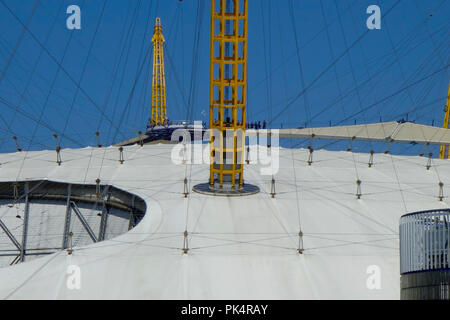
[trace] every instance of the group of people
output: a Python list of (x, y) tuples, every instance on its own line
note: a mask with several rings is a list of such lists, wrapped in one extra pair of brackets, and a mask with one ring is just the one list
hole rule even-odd
[(246, 128), (249, 129), (266, 129), (267, 124), (265, 120), (261, 123), (261, 121), (247, 122), (246, 124)]

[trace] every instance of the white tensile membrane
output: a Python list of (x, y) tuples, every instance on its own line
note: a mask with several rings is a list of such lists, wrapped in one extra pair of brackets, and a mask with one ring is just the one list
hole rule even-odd
[[(0, 154), (0, 181), (39, 179), (75, 183), (93, 183), (96, 179), (142, 197), (147, 202), (147, 213), (141, 222), (128, 233), (99, 243), (75, 248), (71, 256), (64, 251), (10, 267), (0, 269), (0, 299), (40, 298), (49, 299), (135, 298), (140, 299), (399, 299), (400, 291), (398, 226), (400, 216), (408, 212), (447, 207), (448, 190), (445, 186), (450, 179), (448, 160), (434, 160), (430, 169), (426, 169), (428, 158), (375, 153), (373, 166), (368, 168), (369, 154), (320, 150), (314, 151), (312, 165), (307, 165), (309, 154), (307, 149), (279, 149), (279, 171), (274, 176), (276, 195), (271, 196), (272, 176), (261, 175), (261, 168), (268, 165), (252, 162), (245, 167), (245, 182), (260, 186), (259, 194), (243, 197), (215, 197), (191, 192), (192, 185), (208, 181), (209, 168), (207, 164), (173, 164), (171, 156), (173, 145), (124, 146), (124, 163), (120, 165), (118, 148), (62, 149), (62, 166), (55, 165), (55, 151), (28, 152), (25, 159), (25, 153)], [(75, 266), (80, 276), (79, 286), (67, 285)], [(440, 181), (444, 182), (444, 201), (438, 201)], [(361, 181), (361, 198), (357, 200), (357, 180)], [(183, 194), (185, 176), (189, 187), (187, 198)], [(300, 230), (303, 252), (298, 254)]]

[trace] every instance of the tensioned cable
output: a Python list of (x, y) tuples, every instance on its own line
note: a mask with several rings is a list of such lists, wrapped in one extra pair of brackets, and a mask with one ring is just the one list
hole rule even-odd
[[(54, 132), (58, 132), (58, 130), (57, 130), (50, 125), (41, 120), (40, 123), (37, 119), (25, 111), (22, 110), (18, 105), (14, 105), (8, 101), (1, 97), (0, 98), (0, 103), (14, 111), (19, 113), (23, 115), (25, 117), (33, 121), (34, 122), (39, 123), (39, 125), (46, 127), (49, 131)], [(81, 147), (83, 146), (79, 141), (75, 140), (70, 137), (66, 136), (64, 136), (64, 137), (72, 142), (77, 145)]]
[[(352, 88), (342, 95), (342, 97), (332, 102), (331, 105), (327, 106), (320, 111), (316, 114), (314, 115), (312, 119), (316, 118), (323, 113), (327, 111), (330, 107), (330, 106), (335, 104), (341, 101), (347, 97), (356, 90), (356, 88)], [(379, 69), (379, 70), (372, 74), (372, 78), (373, 78), (378, 75), (383, 74), (384, 72), (395, 64), (395, 60), (394, 62), (392, 62), (386, 66)], [(423, 41), (417, 45), (406, 52), (406, 54), (402, 57), (405, 57), (413, 52), (413, 50), (418, 49), (419, 45), (423, 43)], [(371, 79), (367, 79), (359, 83), (358, 87), (361, 87), (367, 84), (371, 81)], [(445, 26), (444, 24), (443, 28), (440, 28), (436, 33), (442, 31)], [(350, 115), (348, 119), (352, 117), (354, 115)], [(413, 35), (413, 33), (410, 34)], [(447, 22), (446, 25), (448, 24)]]
[[(40, 111), (40, 114), (33, 131), (30, 142), (26, 151), (21, 165), (18, 171), (16, 179), (19, 178), (25, 164), (29, 151), (34, 140), (36, 134), (40, 126), (41, 121), (48, 103), (49, 99), (53, 92), (54, 87), (58, 78), (61, 68), (57, 68), (56, 72), (54, 76), (43, 105)], [(63, 52), (61, 59), (58, 63), (60, 66), (63, 63), (69, 48), (74, 32), (73, 30), (72, 30)], [(86, 0), (83, 0), (83, 5)]]
[(98, 31), (100, 27), (104, 13), (107, 1), (105, 0), (103, 2), (103, 6), (102, 6), (99, 18), (97, 20), (97, 24), (95, 28), (94, 34), (91, 41), (81, 73), (77, 84), (75, 93), (72, 99), (66, 119), (62, 132), (65, 134), (72, 112), (75, 102), (78, 96), (79, 90), (81, 83), (83, 80), (87, 66), (88, 65), (90, 56), (92, 51), (93, 45), (97, 37)]
[[(124, 118), (124, 114), (129, 107), (134, 96), (134, 93), (138, 82), (143, 70), (144, 70), (143, 66), (144, 66), (151, 50), (151, 47), (149, 46), (146, 53), (143, 61), (139, 69), (139, 71), (135, 78), (132, 88), (126, 102), (125, 107), (123, 110), (122, 115), (119, 120), (119, 127), (117, 128), (120, 128), (123, 122)], [(119, 130), (117, 129), (113, 137), (112, 142), (116, 141), (117, 135), (119, 134)]]
[(33, 17), (38, 6), (40, 2), (40, 0), (36, 0), (29, 16), (23, 27), (18, 39), (16, 42), (14, 47), (7, 61), (5, 66), (2, 71), (0, 75), (0, 85), (12, 61), (17, 50), (20, 45), (25, 34), (25, 32)]
[[(339, 95), (339, 97), (342, 97), (342, 92), (340, 83), (338, 77), (336, 64), (335, 66), (334, 64), (333, 68)], [(329, 49), (332, 61), (334, 58), (334, 53), (333, 51), (329, 31), (327, 28), (326, 32), (328, 44)], [(345, 39), (346, 39), (342, 25), (340, 13), (337, 6), (335, 1), (335, 4), (337, 13), (338, 21), (341, 28), (341, 33), (343, 34), (344, 38)], [(357, 180), (359, 180), (359, 176), (356, 163), (354, 155), (352, 151), (352, 157), (356, 175)], [(326, 24), (326, 18), (322, 0), (320, 0), (321, 10), (324, 21)], [(343, 105), (343, 101), (342, 103), (340, 103), (343, 114), (345, 117), (345, 109)], [(345, 45), (347, 48), (347, 43), (345, 40)], [(311, 121), (311, 118), (309, 118), (309, 121)], [(348, 54), (349, 58), (350, 60), (350, 54), (349, 56)], [(352, 69), (352, 74), (353, 72), (353, 67)], [(348, 130), (347, 128), (347, 132), (348, 134)]]
[[(16, 42), (14, 47), (9, 56), (5, 66), (1, 72), (0, 77), (0, 84), (4, 78), (5, 75), (10, 66), (13, 59), (16, 54), (17, 50), (21, 43), (25, 33), (25, 26), (22, 30), (20, 35)], [(26, 26), (28, 26), (31, 21), (40, 2), (40, 0), (37, 0), (34, 5), (30, 14), (26, 22)], [(3, 117), (1, 117), (6, 126), (10, 129), (10, 125), (9, 123), (5, 121)]]
[[(123, 87), (126, 74), (127, 66), (129, 62), (129, 56), (131, 51), (132, 45), (132, 41), (134, 37), (134, 33), (137, 23), (139, 15), (140, 5), (141, 7), (142, 0), (139, 0), (134, 10), (130, 23), (120, 58), (121, 59), (123, 54), (126, 49), (125, 60), (123, 64), (121, 79), (120, 78), (119, 86), (117, 91), (112, 114), (112, 118), (115, 119), (117, 110), (117, 107), (119, 103), (119, 98), (122, 91), (122, 87)], [(110, 134), (114, 128), (108, 127), (107, 137), (108, 141), (111, 141), (111, 145), (115, 139), (110, 139)], [(113, 136), (117, 136), (120, 126), (115, 128), (116, 131)], [(139, 60), (138, 63), (139, 66)]]
[[(430, 33), (427, 22), (430, 19), (426, 19), (425, 22), (425, 29), (428, 36), (431, 41), (432, 46), (433, 46), (435, 49), (436, 45), (432, 36)], [(434, 12), (438, 12), (443, 4), (448, 0), (443, 0), (433, 11), (430, 15), (430, 13), (428, 13), (428, 17), (432, 17)], [(420, 15), (422, 15), (422, 14), (416, 0), (413, 1), (413, 2), (416, 8)], [(440, 55), (438, 55), (440, 60), (441, 60), (441, 63), (445, 63), (445, 59)]]
[[(4, 0), (0, 0), (0, 2), (9, 12), (13, 16), (17, 22), (23, 26), (27, 32), (39, 46), (43, 49), (53, 62), (57, 64), (59, 69), (68, 77), (70, 81), (77, 85), (76, 81), (71, 75), (58, 61), (42, 43), (35, 35), (21, 20), (10, 8), (10, 7), (5, 4)], [(108, 121), (113, 127), (117, 129), (116, 125), (113, 122), (101, 109), (84, 89), (81, 86), (79, 89), (88, 100)]]
[[(271, 77), (268, 76), (268, 72), (271, 68), (271, 47), (272, 49), (271, 40), (272, 36), (271, 27), (272, 26), (271, 19), (271, 0), (269, 0), (268, 17), (269, 22), (268, 23), (270, 27), (266, 31), (266, 25), (265, 21), (266, 21), (264, 13), (264, 2), (260, 0), (260, 5), (261, 17), (263, 22), (262, 27), (264, 37), (263, 38), (264, 58), (265, 66), (266, 86), (266, 90), (267, 112), (269, 123), (272, 118), (272, 88)], [(269, 38), (267, 45), (266, 41), (267, 36)]]
[[(142, 57), (143, 56), (145, 52), (144, 48), (146, 43), (147, 38), (147, 34), (149, 34), (150, 19), (152, 7), (151, 4), (149, 6), (148, 11), (146, 23), (145, 22), (144, 35), (141, 41), (141, 46), (139, 50), (139, 56), (137, 61), (141, 61)], [(129, 107), (125, 107), (126, 113), (125, 120), (126, 118), (125, 123), (128, 123), (130, 115), (131, 109), (132, 109), (130, 105), (127, 106)], [(137, 76), (139, 72), (139, 68), (140, 66), (143, 70), (144, 69), (144, 65), (140, 65), (138, 64), (137, 63), (136, 68), (135, 76)], [(148, 64), (150, 67), (150, 62)], [(144, 76), (144, 80), (145, 82), (145, 78)]]
[[(423, 19), (421, 23), (417, 24), (419, 25), (422, 25), (426, 23), (428, 19), (428, 17), (424, 19)], [(412, 38), (413, 37), (416, 37), (416, 35), (415, 33), (411, 33)], [(393, 63), (388, 66), (388, 68), (394, 64), (396, 62), (394, 61)], [(372, 79), (368, 79), (366, 82), (365, 80), (363, 84), (367, 83), (367, 82)], [(410, 50), (406, 53), (408, 54), (412, 51)], [(325, 111), (321, 111), (319, 114), (323, 112)], [(405, 38), (406, 40), (409, 36)], [(417, 45), (415, 48), (416, 48), (419, 46)], [(378, 71), (375, 75), (379, 73)], [(440, 30), (441, 29), (437, 30), (440, 31)], [(326, 110), (326, 109), (327, 108), (323, 109)], [(417, 28), (416, 26), (415, 29)], [(351, 90), (352, 91), (355, 89)], [(381, 69), (380, 71), (382, 71)], [(395, 47), (394, 48), (395, 50)]]
[(183, 81), (180, 81), (180, 80), (177, 74), (175, 64), (174, 64), (168, 47), (164, 47), (165, 51), (165, 57), (167, 57), (167, 60), (171, 69), (171, 73), (175, 79), (176, 88), (180, 91), (181, 100), (187, 111), (188, 109), (188, 102), (186, 98), (186, 94), (184, 90)]
[[(127, 40), (124, 39), (126, 32), (126, 27), (130, 17), (131, 3), (130, 1), (127, 10), (126, 17), (121, 28), (122, 31), (117, 45), (116, 52), (114, 59), (113, 68), (109, 82), (110, 83), (106, 94), (103, 103), (103, 108), (107, 108), (117, 77), (120, 67), (120, 65), (125, 48), (124, 42), (126, 44)], [(97, 127), (97, 132), (99, 132), (102, 125), (103, 118), (100, 118)], [(112, 118), (114, 119), (115, 109), (116, 105), (115, 104)], [(110, 126), (108, 132), (107, 137), (109, 137)], [(130, 32), (128, 28), (127, 38)]]
[[(282, 63), (282, 68), (284, 85), (285, 89), (284, 92), (284, 96), (286, 103), (288, 103), (287, 86), (287, 77), (286, 66), (284, 58), (284, 49), (282, 35), (281, 30), (280, 11), (278, 6), (276, 10), (277, 19), (277, 23), (279, 31), (280, 37), (280, 47)], [(292, 164), (294, 183), (295, 187), (296, 203), (298, 223), (298, 231), (303, 232), (301, 221), (301, 211), (298, 187), (297, 182), (296, 184), (297, 179), (295, 163), (294, 149), (292, 147), (291, 150)], [(298, 249), (303, 249), (303, 240), (299, 236), (299, 241), (300, 241)], [(271, 168), (273, 172), (273, 161), (271, 161)], [(272, 177), (273, 180), (273, 174)]]
[[(315, 40), (316, 40), (318, 36), (332, 25), (335, 21), (335, 20), (331, 19), (328, 24), (325, 24), (324, 28), (321, 29), (316, 33), (302, 45), (301, 44), (300, 49), (303, 49)], [(254, 89), (263, 83), (268, 79), (264, 78), (258, 82), (251, 88), (250, 87), (249, 92), (253, 92)], [(282, 62), (276, 66), (269, 72), (269, 76), (271, 76), (282, 66)], [(296, 56), (296, 52), (294, 52), (288, 56), (285, 61), (286, 62), (295, 57)], [(359, 1), (355, 0), (346, 8), (346, 12)]]
[[(363, 39), (366, 34), (371, 30), (367, 29), (349, 46), (329, 65), (313, 79), (309, 85), (308, 85), (295, 96), (288, 105), (287, 105), (276, 115), (272, 121), (274, 121), (277, 119), (291, 106), (301, 97), (325, 74), (339, 61), (346, 55), (348, 51), (354, 47), (357, 43)], [(400, 2), (400, 0), (398, 0), (385, 12), (384, 17), (385, 19)]]
[[(318, 117), (321, 114), (326, 111), (332, 106), (336, 104), (341, 101), (352, 93), (357, 89), (353, 88), (346, 93), (340, 98), (336, 100), (331, 102), (331, 105), (324, 108), (313, 117), (313, 119)], [(385, 67), (383, 67), (378, 71), (373, 74), (372, 78), (380, 74), (393, 65), (395, 63), (391, 63)], [(418, 46), (424, 42), (425, 41), (422, 41), (418, 44), (412, 49), (406, 52), (405, 57), (411, 53), (415, 48), (420, 47)], [(371, 79), (367, 79), (358, 85), (358, 88), (363, 86), (367, 84)], [(397, 46), (399, 46), (408, 38), (406, 37), (397, 44)], [(415, 33), (411, 31), (411, 34), (407, 36), (414, 38), (415, 37)], [(444, 24), (444, 27), (438, 28), (440, 29), (435, 32), (435, 34), (443, 30), (445, 26)], [(388, 55), (386, 54), (376, 59), (380, 59)], [(282, 103), (278, 104), (281, 105)]]
[(186, 120), (192, 120), (193, 114), (194, 104), (197, 92), (198, 82), (197, 80), (198, 76), (198, 68), (200, 56), (199, 52), (200, 42), (204, 11), (204, 1), (199, 1), (197, 6), (196, 21), (194, 34), (193, 53), (192, 61), (191, 66), (191, 70), (190, 87), (188, 99), (188, 106)]
[[(17, 105), (21, 105), (23, 102), (25, 94), (28, 90), (29, 86), (36, 71), (38, 65), (41, 59), (43, 52), (43, 50), (41, 49), (38, 57), (32, 68), (32, 70), (26, 82), (24, 89), (20, 95), (20, 97)], [(57, 19), (56, 15), (49, 30), (44, 41), (44, 44), (47, 44), (53, 31), (56, 24)], [(8, 130), (11, 130), (11, 127), (14, 122), (16, 117), (18, 113), (16, 108), (16, 110), (13, 114), (13, 119), (9, 122), (5, 122), (6, 127), (7, 125)], [(58, 9), (58, 11), (60, 11), (63, 5), (62, 1), (61, 4)], [(4, 140), (0, 145), (0, 150), (4, 144)]]
[[(354, 118), (354, 116), (359, 114), (362, 112), (366, 111), (379, 104), (403, 92), (409, 88), (425, 80), (426, 80), (448, 68), (450, 64), (447, 64), (431, 73), (418, 80), (413, 82), (406, 86), (398, 90), (397, 90), (391, 94), (366, 107), (352, 115)], [(338, 124), (340, 124), (350, 119), (352, 117), (350, 116), (338, 122)]]
[[(336, 0), (334, 2), (334, 3), (336, 10), (337, 13), (339, 26), (343, 37), (345, 49), (346, 48), (348, 47), (347, 42), (347, 38), (345, 34), (343, 25), (339, 9)], [(348, 50), (346, 50), (346, 54), (348, 59), (349, 64), (354, 85), (357, 87), (357, 82), (353, 66), (351, 55), (350, 55)], [(361, 99), (360, 92), (357, 88), (356, 93), (356, 95), (358, 100), (359, 108), (362, 109), (362, 101)], [(363, 118), (365, 123), (367, 122), (365, 113), (363, 113)], [(366, 134), (369, 136), (368, 130), (366, 125)], [(355, 166), (355, 170), (357, 171), (356, 167), (356, 163)], [(370, 146), (372, 147), (372, 145), (370, 142)], [(361, 44), (360, 41), (359, 44)]]
[[(289, 14), (294, 34), (295, 45), (300, 77), (301, 83), (301, 90), (304, 90), (305, 88), (304, 72), (303, 71), (302, 60), (299, 45), (299, 41), (297, 33), (297, 29), (294, 16), (294, 11), (293, 0), (289, 0)], [(306, 123), (309, 123), (311, 118), (310, 108), (308, 100), (306, 90), (303, 95), (304, 101), (305, 114), (307, 119)], [(328, 33), (328, 28), (326, 28), (326, 29)], [(271, 119), (270, 122), (272, 122)]]

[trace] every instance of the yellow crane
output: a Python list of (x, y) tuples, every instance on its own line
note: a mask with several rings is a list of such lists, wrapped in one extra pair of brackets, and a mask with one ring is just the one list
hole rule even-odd
[(155, 22), (154, 31), (152, 39), (153, 45), (153, 69), (152, 92), (152, 103), (151, 124), (152, 126), (167, 125), (166, 95), (165, 84), (164, 54), (164, 44), (165, 40), (162, 31), (161, 19), (158, 17)]
[[(446, 104), (444, 111), (445, 111), (445, 115), (444, 119), (443, 128), (449, 129), (450, 104), (450, 82), (449, 84), (448, 93), (447, 97)], [(449, 145), (444, 145), (443, 143), (440, 148), (439, 158), (442, 159), (448, 159), (449, 157)]]

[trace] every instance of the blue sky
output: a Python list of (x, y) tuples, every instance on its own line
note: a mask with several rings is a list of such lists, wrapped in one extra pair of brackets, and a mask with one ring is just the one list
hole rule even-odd
[[(99, 130), (101, 142), (107, 144), (136, 136), (138, 130), (145, 130), (151, 107), (151, 38), (154, 21), (157, 16), (161, 18), (166, 42), (166, 64), (168, 115), (171, 120), (191, 119), (207, 121), (209, 82), (209, 25), (210, 1), (179, 0), (0, 0), (0, 131), (0, 152), (11, 152), (16, 149), (12, 136), (17, 136), (22, 149), (29, 150), (55, 148), (54, 133), (59, 133), (62, 147), (78, 147), (96, 144), (95, 132)], [(425, 124), (442, 125), (449, 80), (449, 31), (450, 1), (442, 0), (249, 0), (248, 87), (248, 121), (266, 120), (274, 127), (322, 126), (397, 120), (403, 118)], [(66, 29), (66, 8), (73, 3), (81, 7), (82, 30)], [(381, 30), (368, 30), (366, 26), (366, 8), (373, 3), (381, 7)], [(396, 148), (399, 153), (418, 152), (409, 145)], [(347, 148), (348, 141), (326, 147), (341, 150)], [(375, 147), (362, 143), (356, 148), (362, 151)], [(305, 146), (305, 141), (290, 141), (290, 145)], [(25, 32), (22, 24), (17, 19), (28, 26)]]

